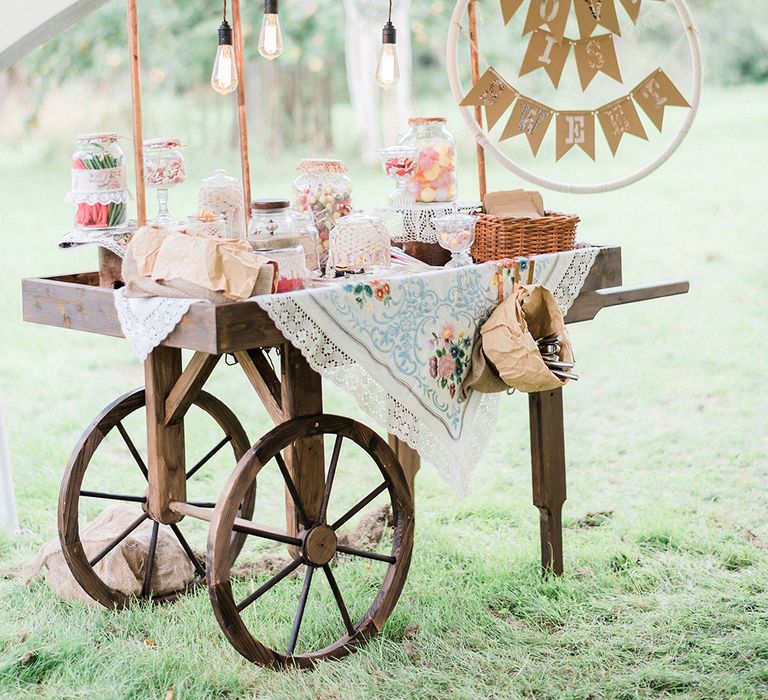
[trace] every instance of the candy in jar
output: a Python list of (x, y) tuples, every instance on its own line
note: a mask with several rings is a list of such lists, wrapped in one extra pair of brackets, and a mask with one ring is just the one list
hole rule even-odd
[(158, 200), (158, 213), (152, 222), (162, 224), (172, 224), (175, 220), (168, 210), (167, 206), (168, 196), (168, 189), (184, 183), (186, 179), (185, 163), (181, 150), (181, 140), (176, 138), (156, 138), (143, 141), (144, 151), (143, 156), (144, 176), (147, 187), (156, 189)]
[(350, 213), (352, 207), (351, 196), (352, 184), (347, 175), (347, 168), (341, 160), (306, 159), (301, 161), (297, 169), (300, 173), (293, 184), (293, 208), (301, 212), (311, 213), (319, 232), (322, 263), (327, 257), (330, 232), (340, 218)]
[(439, 245), (450, 252), (452, 257), (444, 267), (453, 268), (473, 264), (468, 252), (474, 242), (477, 217), (457, 212), (454, 204), (454, 210), (451, 214), (435, 219), (434, 223)]
[(419, 202), (426, 203), (452, 201), (456, 199), (456, 158), (455, 141), (445, 127), (446, 119), (441, 117), (431, 118), (418, 117), (409, 119), (410, 130), (401, 143), (417, 148), (420, 151), (415, 170), (408, 182), (407, 189)]
[(203, 179), (198, 192), (198, 205), (200, 209), (212, 210), (225, 215), (228, 238), (242, 238), (245, 234), (244, 194), (242, 185), (237, 179), (226, 175), (226, 171), (222, 169), (214, 170), (213, 176)]

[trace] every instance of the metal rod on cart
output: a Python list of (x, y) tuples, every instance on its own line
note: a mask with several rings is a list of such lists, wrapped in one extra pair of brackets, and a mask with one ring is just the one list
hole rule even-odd
[(235, 57), (238, 75), (237, 101), (238, 107), (238, 118), (240, 145), (241, 161), (246, 223), (249, 221), (251, 208), (251, 191), (247, 125), (246, 94), (241, 21), (240, 0), (232, 0), (232, 12), (235, 48)]
[(143, 157), (143, 146), (141, 94), (140, 57), (138, 26), (137, 0), (128, 0), (127, 4), (130, 59), (130, 71), (132, 98), (133, 145), (136, 183), (137, 219), (139, 227), (146, 225), (146, 202)]
[[(479, 65), (477, 20), (476, 7), (476, 0), (470, 0), (468, 6), (468, 27), (470, 43), (471, 69), (472, 81), (474, 85), (480, 78)], [(484, 202), (487, 189), (486, 166), (485, 154), (483, 146), (477, 143), (476, 148), (480, 200)], [(482, 129), (483, 123), (482, 106), (475, 106), (475, 118)]]

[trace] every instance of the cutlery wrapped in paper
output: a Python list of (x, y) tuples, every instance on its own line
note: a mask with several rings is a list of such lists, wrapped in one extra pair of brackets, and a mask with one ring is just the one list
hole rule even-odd
[(274, 293), (277, 276), (276, 263), (254, 252), (247, 241), (238, 239), (223, 239), (190, 230), (148, 225), (138, 230), (128, 245), (123, 263), (123, 276), (126, 284), (125, 295), (129, 297), (154, 296), (197, 298), (219, 303), (241, 300), (255, 295)]

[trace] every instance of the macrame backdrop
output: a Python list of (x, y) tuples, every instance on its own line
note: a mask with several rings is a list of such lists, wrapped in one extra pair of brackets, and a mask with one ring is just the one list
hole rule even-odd
[(411, 81), (410, 0), (394, 0), (392, 20), (397, 29), (397, 48), (401, 75), (399, 83), (391, 90), (383, 91), (374, 78), (381, 46), (381, 30), (387, 18), (387, 0), (344, 0), (346, 21), (346, 63), (348, 84), (351, 102), (360, 137), (360, 151), (363, 162), (374, 165), (378, 160), (374, 149), (396, 143), (398, 135), (405, 132), (407, 120), (411, 115)]

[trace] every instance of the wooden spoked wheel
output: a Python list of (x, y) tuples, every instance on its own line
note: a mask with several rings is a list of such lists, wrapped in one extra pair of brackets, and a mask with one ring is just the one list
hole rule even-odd
[[(342, 657), (380, 631), (395, 606), (406, 580), (413, 544), (414, 513), (412, 496), (399, 461), (385, 441), (369, 428), (351, 419), (329, 415), (318, 415), (290, 420), (267, 433), (241, 460), (224, 488), (213, 515), (208, 542), (208, 557), (210, 564), (209, 590), (213, 608), (221, 629), (239, 653), (251, 661), (274, 668), (290, 666), (309, 667), (319, 660)], [(268, 580), (240, 599), (242, 591), (234, 595), (231, 560), (226, 546), (234, 530), (252, 537), (290, 544), (291, 561)], [(296, 537), (248, 522), (237, 516), (238, 506), (260, 473), (270, 463), (278, 469), (296, 512), (299, 525)], [(281, 453), (303, 439), (322, 435), (333, 447), (317, 517), (310, 518)], [(328, 506), (345, 440), (356, 444), (362, 452), (376, 487), (366, 493), (367, 486), (352, 498), (353, 506), (332, 520), (328, 515)], [(339, 530), (381, 494), (393, 512), (387, 535), (391, 536), (391, 548), (388, 553), (339, 543)], [(258, 640), (251, 630), (265, 624), (274, 629), (278, 611), (272, 609), (261, 615), (250, 606), (279, 584), (303, 573), (303, 579), (295, 613), (286, 610), (285, 629), (277, 634), (288, 642), (281, 652)], [(381, 567), (380, 582), (365, 589), (371, 600), (370, 607), (354, 622), (347, 606), (363, 609), (369, 601), (347, 600), (334, 572), (341, 576), (349, 566)], [(305, 611), (324, 594), (337, 621), (307, 642), (301, 642), (300, 633)], [(346, 485), (344, 496), (364, 482), (362, 470), (356, 466), (352, 485)], [(319, 637), (325, 637), (314, 649)]]
[[(145, 392), (140, 389), (123, 395), (105, 408), (84, 433), (74, 450), (65, 472), (59, 498), (58, 519), (59, 535), (64, 556), (75, 579), (92, 598), (108, 608), (124, 608), (132, 601), (130, 597), (106, 584), (94, 567), (151, 516), (145, 510), (148, 473), (145, 458), (124, 424), (131, 418), (146, 431)], [(80, 535), (81, 502), (106, 504), (118, 502), (140, 504), (144, 511), (112, 541), (98, 552), (86, 554)], [(249, 447), (247, 435), (238, 420), (225, 404), (202, 390), (193, 404), (217, 423), (224, 435), (207, 453), (186, 472), (187, 483), (229, 443), (237, 461), (245, 454)], [(119, 470), (112, 469), (114, 482), (110, 480), (110, 474), (100, 475), (101, 482), (110, 485), (109, 490), (83, 489), (83, 482), (97, 452), (112, 431), (121, 437), (110, 445), (110, 450), (121, 449), (134, 467), (129, 468), (134, 485), (132, 493), (116, 492), (112, 484), (119, 486)], [(157, 545), (160, 528), (169, 528), (193, 565), (196, 575), (192, 586), (206, 578), (206, 561), (197, 555), (183, 533), (184, 525), (180, 523), (165, 525), (153, 522), (142, 587), (139, 598), (161, 602), (172, 600), (187, 589), (165, 593), (161, 596), (153, 595), (151, 584), (157, 556)], [(255, 485), (242, 493), (242, 517), (251, 517), (255, 496)], [(235, 533), (227, 544), (234, 557), (245, 542), (245, 536)], [(212, 510), (214, 502), (191, 502), (196, 507)], [(111, 452), (104, 456), (111, 462), (116, 461), (118, 456)], [(142, 429), (134, 426), (135, 431)]]

